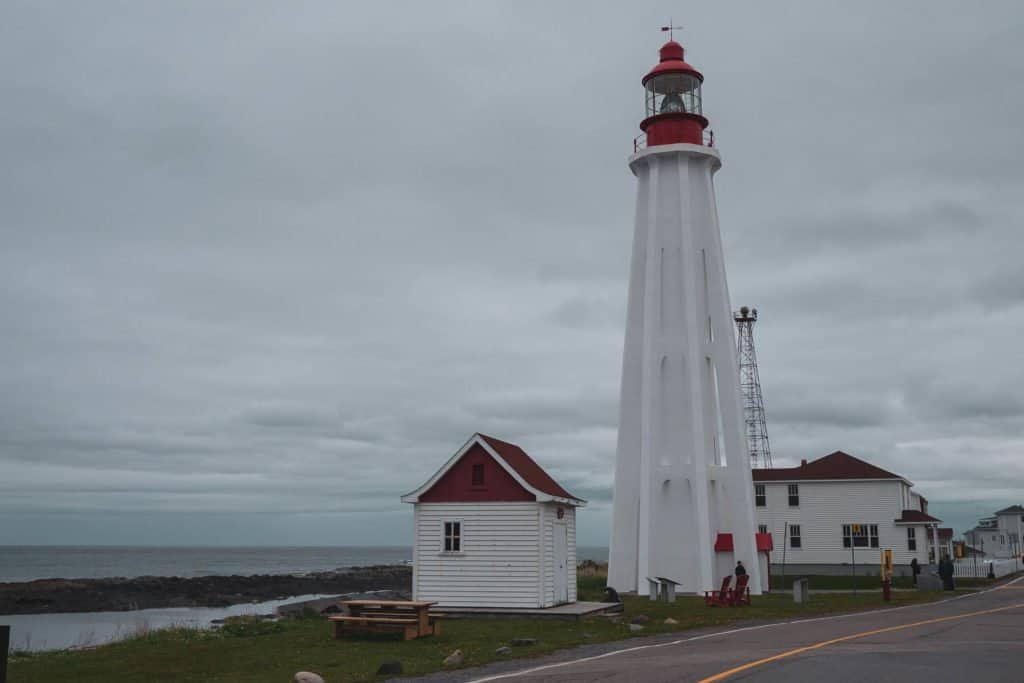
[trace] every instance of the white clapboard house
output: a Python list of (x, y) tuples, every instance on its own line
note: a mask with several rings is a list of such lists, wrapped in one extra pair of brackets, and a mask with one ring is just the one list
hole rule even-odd
[(927, 513), (927, 500), (912, 490), (913, 484), (905, 478), (845, 453), (838, 451), (819, 459), (790, 468), (754, 469), (755, 514), (760, 533), (769, 533), (772, 537), (771, 559), (773, 574), (780, 573), (785, 562), (787, 573), (849, 573), (851, 564), (859, 565), (858, 573), (879, 573), (880, 549), (892, 549), (894, 565), (902, 566), (899, 573), (904, 574), (913, 557), (922, 565), (933, 561), (939, 520)]
[(400, 499), (414, 505), (413, 599), (435, 601), (442, 607), (542, 608), (576, 601), (576, 576), (575, 511), (586, 503), (564, 489), (518, 446), (483, 434), (474, 434), (426, 483)]
[(978, 526), (964, 534), (967, 544), (988, 556), (1000, 559), (1007, 559), (1022, 554), (1022, 540), (1024, 540), (1024, 508), (1020, 505), (1013, 505), (995, 512), (992, 516), (979, 520)]

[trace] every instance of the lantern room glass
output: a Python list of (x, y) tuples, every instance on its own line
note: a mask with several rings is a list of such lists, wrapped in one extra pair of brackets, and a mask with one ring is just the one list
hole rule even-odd
[(684, 73), (666, 73), (655, 76), (646, 82), (645, 90), (646, 117), (667, 113), (688, 113), (702, 115), (701, 88), (701, 80), (692, 75)]

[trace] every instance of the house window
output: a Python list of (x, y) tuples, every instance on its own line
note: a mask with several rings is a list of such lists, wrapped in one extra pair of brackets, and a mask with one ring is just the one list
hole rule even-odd
[(768, 533), (768, 529), (767, 525), (759, 525), (758, 528), (758, 533), (763, 534), (764, 534)]
[(908, 551), (916, 551), (916, 529), (913, 527), (907, 527), (907, 545)]
[(765, 484), (755, 484), (755, 505), (758, 507), (765, 507), (766, 505)]
[(444, 522), (444, 552), (461, 552), (461, 522), (454, 521)]
[(799, 525), (789, 525), (790, 539), (790, 548), (801, 548), (801, 529)]
[(797, 484), (790, 484), (788, 487), (788, 503), (790, 507), (799, 507), (799, 489)]
[(879, 548), (878, 529), (878, 525), (858, 524), (847, 524), (842, 526), (843, 544), (843, 548), (858, 547), (868, 547)]
[(999, 538), (999, 541), (1000, 545), (1005, 545), (1005, 539), (1004, 535), (1001, 534)]
[(472, 464), (472, 486), (484, 486), (484, 464)]

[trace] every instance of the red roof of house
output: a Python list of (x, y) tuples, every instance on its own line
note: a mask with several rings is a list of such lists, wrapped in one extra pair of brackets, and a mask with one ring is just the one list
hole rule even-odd
[(894, 520), (897, 523), (934, 523), (941, 522), (941, 520), (919, 510), (910, 510), (906, 509), (902, 511), (901, 518)]
[(940, 540), (947, 539), (952, 539), (954, 532), (953, 528), (938, 528), (938, 535)]
[(495, 451), (531, 486), (538, 490), (553, 496), (578, 500), (582, 500), (571, 494), (561, 486), (527, 454), (517, 445), (500, 440), (494, 437), (478, 433), (481, 438)]
[(837, 451), (818, 459), (790, 468), (754, 469), (752, 473), (754, 482), (779, 481), (818, 480), (890, 479), (903, 479), (903, 477), (873, 465), (841, 451)]

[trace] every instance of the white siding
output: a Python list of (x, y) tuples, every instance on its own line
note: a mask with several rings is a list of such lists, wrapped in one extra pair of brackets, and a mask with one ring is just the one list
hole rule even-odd
[[(906, 528), (893, 523), (901, 515), (906, 495), (902, 481), (802, 481), (797, 483), (799, 487), (799, 507), (788, 506), (788, 482), (764, 482), (767, 506), (755, 508), (757, 523), (767, 525), (773, 539), (772, 564), (782, 564), (784, 546), (786, 564), (850, 564), (852, 549), (843, 547), (842, 525), (855, 523), (877, 525), (879, 533), (879, 548), (854, 548), (857, 564), (879, 565), (879, 549), (892, 548), (894, 564), (908, 564), (914, 556), (923, 564), (927, 561), (927, 539), (923, 525), (917, 528), (917, 552), (908, 552)], [(800, 524), (802, 545), (799, 549), (789, 548), (789, 539), (784, 537), (785, 524)]]
[[(566, 566), (569, 598), (569, 602), (575, 602), (577, 598), (576, 571), (575, 507), (550, 503), (540, 504), (541, 510), (541, 527), (543, 531), (543, 546), (541, 564), (543, 568), (542, 577), (542, 606), (547, 607), (555, 605), (554, 591), (554, 542), (553, 537), (555, 525), (565, 525), (567, 529), (567, 553), (568, 557)], [(562, 520), (557, 519), (557, 510), (561, 507), (564, 511), (564, 516)]]
[[(508, 502), (482, 503), (416, 503), (415, 558), (415, 599), (437, 601), (441, 607), (539, 607), (538, 576), (541, 560), (538, 527), (540, 504), (531, 502), (516, 503)], [(445, 521), (461, 521), (461, 553), (443, 553), (443, 525)], [(573, 508), (567, 506), (566, 518)]]

